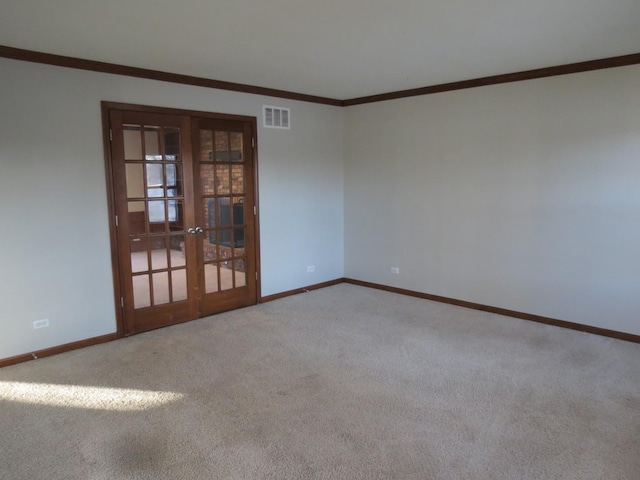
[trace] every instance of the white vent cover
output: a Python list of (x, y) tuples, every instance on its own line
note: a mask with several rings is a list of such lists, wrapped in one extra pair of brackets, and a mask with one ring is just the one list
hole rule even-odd
[(263, 126), (267, 128), (290, 129), (290, 109), (286, 108), (270, 106), (263, 106)]

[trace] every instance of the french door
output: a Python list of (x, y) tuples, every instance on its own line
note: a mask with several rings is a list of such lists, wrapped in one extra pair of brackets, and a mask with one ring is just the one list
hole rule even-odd
[(110, 132), (110, 162), (114, 218), (116, 287), (119, 291), (123, 334), (127, 335), (194, 319), (199, 317), (257, 303), (257, 250), (254, 139), (255, 123), (251, 120), (190, 113), (167, 113), (159, 109), (107, 108)]

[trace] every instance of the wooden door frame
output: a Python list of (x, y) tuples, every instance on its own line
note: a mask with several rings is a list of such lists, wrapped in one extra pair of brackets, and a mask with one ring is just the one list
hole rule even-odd
[(257, 117), (190, 110), (178, 109), (144, 105), (102, 101), (101, 108), (106, 179), (112, 271), (114, 290), (114, 303), (116, 312), (117, 338), (125, 337), (123, 308), (121, 302), (123, 294), (119, 262), (120, 258), (116, 222), (115, 184), (113, 169), (110, 122), (109, 117), (109, 110), (120, 110), (144, 113), (186, 116), (190, 117), (190, 122), (195, 117), (207, 119), (228, 120), (250, 123), (252, 136), (255, 141), (253, 149), (253, 184), (256, 213), (254, 217), (255, 243), (254, 241), (256, 269), (256, 303), (260, 303), (261, 295), (260, 242), (258, 161)]

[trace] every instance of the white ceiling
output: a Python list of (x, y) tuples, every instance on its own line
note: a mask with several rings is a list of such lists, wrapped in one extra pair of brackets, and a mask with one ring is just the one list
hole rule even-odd
[(290, 91), (339, 99), (344, 99), (640, 52), (640, 0), (209, 0), (0, 0), (0, 45)]

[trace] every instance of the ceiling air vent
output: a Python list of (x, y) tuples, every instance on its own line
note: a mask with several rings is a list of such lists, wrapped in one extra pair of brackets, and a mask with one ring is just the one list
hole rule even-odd
[(263, 126), (267, 128), (290, 129), (290, 109), (286, 108), (269, 106), (263, 106)]

